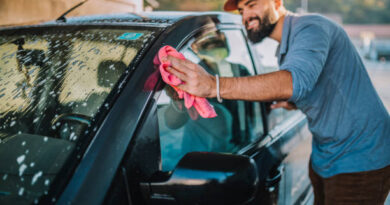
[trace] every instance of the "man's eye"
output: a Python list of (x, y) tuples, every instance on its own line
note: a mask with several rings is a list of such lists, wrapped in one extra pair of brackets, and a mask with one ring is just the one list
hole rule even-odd
[(248, 5), (249, 8), (252, 8), (257, 4), (253, 3)]

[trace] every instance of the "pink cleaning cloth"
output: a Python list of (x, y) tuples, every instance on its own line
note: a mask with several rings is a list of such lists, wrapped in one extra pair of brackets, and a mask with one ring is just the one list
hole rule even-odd
[(164, 46), (159, 50), (158, 54), (154, 59), (154, 64), (159, 66), (160, 73), (164, 82), (168, 84), (173, 87), (178, 94), (179, 98), (182, 99), (184, 98), (184, 103), (186, 108), (189, 109), (193, 106), (197, 111), (203, 118), (213, 118), (217, 116), (217, 115), (212, 105), (204, 98), (192, 95), (176, 87), (177, 86), (184, 83), (184, 82), (174, 75), (170, 73), (165, 69), (172, 64), (168, 61), (161, 60), (169, 55), (181, 59), (186, 59), (183, 55), (170, 46)]

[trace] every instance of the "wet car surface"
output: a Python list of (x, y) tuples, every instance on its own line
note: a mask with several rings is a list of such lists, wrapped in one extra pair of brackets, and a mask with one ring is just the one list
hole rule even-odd
[(307, 129), (306, 117), (300, 111), (270, 110), (269, 103), (250, 102), (229, 100), (219, 103), (214, 99), (208, 99), (218, 114), (217, 118), (203, 119), (192, 109), (187, 110), (175, 92), (163, 82), (153, 59), (159, 48), (165, 45), (171, 45), (184, 54), (186, 58), (201, 65), (210, 73), (229, 77), (253, 75), (266, 72), (258, 61), (257, 53), (246, 40), (245, 33), (239, 16), (225, 13), (212, 13), (152, 12), (139, 15), (127, 14), (71, 18), (35, 26), (1, 29), (0, 35), (0, 204), (56, 203), (61, 204), (129, 204), (284, 204), (305, 203), (310, 199), (311, 191), (307, 174), (311, 136)]

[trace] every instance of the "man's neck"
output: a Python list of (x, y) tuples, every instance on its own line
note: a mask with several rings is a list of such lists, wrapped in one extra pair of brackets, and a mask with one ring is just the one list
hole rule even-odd
[(270, 35), (269, 37), (279, 42), (280, 43), (282, 38), (282, 34), (283, 30), (284, 20), (287, 13), (288, 12), (284, 12), (280, 17), (273, 31)]

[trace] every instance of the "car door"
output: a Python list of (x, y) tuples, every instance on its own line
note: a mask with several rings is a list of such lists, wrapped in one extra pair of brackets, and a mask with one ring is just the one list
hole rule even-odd
[[(171, 171), (182, 157), (189, 152), (200, 151), (228, 153), (235, 153), (239, 150), (257, 140), (264, 135), (264, 130), (260, 104), (257, 102), (249, 102), (234, 100), (224, 100), (221, 104), (214, 99), (208, 99), (215, 109), (218, 116), (216, 118), (206, 119), (202, 118), (193, 108), (187, 110), (184, 106), (183, 100), (178, 98), (177, 93), (169, 86), (165, 86), (163, 90), (158, 94), (160, 95), (157, 101), (157, 113), (159, 124), (162, 164), (162, 171)], [(238, 46), (237, 43), (245, 43), (240, 30), (229, 30), (207, 29), (201, 31), (193, 36), (180, 50), (188, 59), (201, 65), (211, 74), (218, 74), (221, 76), (232, 77), (254, 75), (255, 71), (246, 46)]]
[[(308, 128), (307, 122), (306, 118), (302, 112), (298, 110), (291, 110), (279, 109), (271, 110), (270, 105), (275, 102), (267, 102), (262, 104), (266, 119), (266, 123), (267, 137), (264, 138), (265, 152), (272, 152), (273, 157), (278, 162), (271, 168), (270, 175), (266, 179), (266, 186), (264, 191), (269, 192), (272, 200), (282, 204), (308, 204), (312, 199), (312, 190), (310, 185), (310, 181), (308, 177), (308, 167), (311, 150), (311, 141), (312, 135)], [(266, 62), (262, 62), (262, 55), (258, 55), (256, 49), (250, 44), (250, 50), (255, 60), (258, 73), (266, 73), (278, 71), (278, 66), (261, 66), (269, 63), (270, 58), (264, 58)], [(257, 49), (263, 49), (267, 51), (273, 51), (278, 49), (271, 46), (277, 46), (271, 43), (264, 44), (256, 45)], [(272, 185), (269, 181), (273, 181), (278, 183)]]
[[(161, 159), (159, 170), (163, 173), (172, 173), (178, 163), (187, 153), (199, 151), (206, 152), (228, 153), (238, 155), (250, 156), (256, 163), (260, 179), (259, 188), (255, 198), (250, 204), (269, 204), (282, 203), (286, 201), (286, 192), (291, 193), (291, 189), (287, 191), (284, 185), (288, 179), (285, 172), (287, 163), (286, 158), (299, 141), (291, 139), (301, 139), (293, 136), (303, 136), (302, 129), (305, 117), (299, 114), (280, 123), (274, 127), (268, 126), (269, 117), (263, 104), (256, 102), (249, 102), (234, 100), (224, 100), (222, 104), (213, 99), (208, 99), (215, 109), (218, 115), (216, 118), (208, 119), (201, 118), (193, 108), (186, 109), (183, 102), (171, 87), (166, 85), (156, 89), (153, 99), (157, 100), (149, 105), (157, 110), (149, 117), (157, 120), (156, 124), (158, 129), (157, 137), (159, 142)], [(201, 65), (210, 73), (228, 77), (248, 76), (256, 74), (254, 63), (251, 58), (252, 52), (246, 42), (240, 25), (220, 25), (216, 27), (209, 27), (205, 29), (201, 29), (184, 38), (187, 39), (177, 46), (178, 50), (184, 54), (186, 58)], [(134, 183), (129, 192), (134, 192), (130, 197), (141, 196), (144, 191), (138, 190), (138, 185), (134, 182), (135, 178), (128, 178), (129, 183)], [(156, 147), (145, 148), (141, 146), (140, 150), (157, 150)], [(143, 142), (155, 144), (156, 139), (150, 139)], [(144, 164), (154, 160), (143, 160)], [(163, 200), (170, 200), (168, 197)], [(296, 193), (301, 192), (297, 189)]]
[(269, 110), (269, 104), (265, 103), (263, 104), (267, 120), (267, 134), (263, 141), (258, 145), (260, 149), (245, 152), (255, 159), (259, 167), (262, 167), (263, 177), (263, 189), (260, 193), (259, 197), (261, 202), (267, 204), (272, 204), (276, 202), (279, 204), (303, 204), (307, 203), (311, 195), (310, 182), (308, 176), (308, 166), (311, 149), (311, 134), (308, 130), (305, 116), (299, 111), (286, 111), (281, 109), (275, 110)]
[[(231, 153), (251, 156), (256, 162), (259, 170), (260, 180), (260, 190), (253, 203), (271, 204), (280, 203), (292, 204), (304, 200), (309, 192), (309, 184), (307, 172), (307, 166), (310, 150), (310, 140), (306, 125), (305, 116), (298, 111), (288, 112), (281, 109), (270, 111), (267, 103), (236, 101), (226, 100), (222, 103), (217, 103), (214, 98), (209, 100), (216, 110), (218, 117), (214, 119), (203, 119), (196, 115), (196, 110), (186, 110), (182, 102), (171, 88), (167, 86), (162, 91), (157, 103), (162, 160), (162, 170), (167, 171), (172, 170), (180, 159), (188, 152), (199, 151)], [(183, 44), (180, 50), (188, 59), (199, 64), (212, 74), (229, 77), (247, 76), (256, 74), (251, 56), (254, 52), (249, 49), (242, 32), (239, 27), (231, 25), (220, 25), (216, 28), (211, 28), (200, 31), (190, 38), (187, 43)]]

